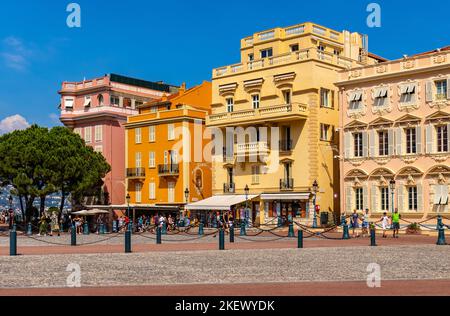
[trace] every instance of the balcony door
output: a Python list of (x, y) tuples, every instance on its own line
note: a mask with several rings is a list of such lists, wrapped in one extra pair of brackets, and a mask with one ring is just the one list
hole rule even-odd
[(232, 168), (227, 168), (227, 174), (228, 184), (232, 185), (234, 182), (234, 169)]
[(289, 126), (285, 126), (283, 127), (282, 142), (282, 150), (291, 150), (290, 146), (291, 140), (291, 127)]
[(290, 162), (288, 163), (284, 163), (284, 172), (285, 180), (288, 182), (292, 177), (292, 163)]

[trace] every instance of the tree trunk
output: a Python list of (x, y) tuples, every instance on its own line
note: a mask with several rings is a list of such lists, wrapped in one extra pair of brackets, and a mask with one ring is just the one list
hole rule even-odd
[(35, 214), (32, 214), (32, 210), (35, 197), (33, 196), (24, 196), (25, 200), (26, 212), (26, 214), (29, 222), (31, 219), (31, 217)]
[(62, 214), (64, 207), (65, 201), (65, 197), (66, 195), (64, 191), (61, 191), (61, 200), (60, 209), (58, 221), (60, 221), (62, 216)]
[(45, 211), (45, 205), (46, 197), (45, 195), (41, 195), (40, 198), (40, 216), (42, 216), (42, 215)]
[(23, 220), (27, 221), (25, 212), (22, 197), (23, 199), (22, 195), (17, 196), (19, 197), (20, 206)]

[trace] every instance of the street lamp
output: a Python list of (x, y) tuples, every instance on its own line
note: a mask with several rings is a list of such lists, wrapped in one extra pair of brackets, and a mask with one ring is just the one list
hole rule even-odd
[(189, 200), (189, 198), (190, 192), (188, 188), (187, 187), (184, 193), (185, 195), (186, 204), (188, 204)]
[(129, 193), (128, 193), (126, 197), (127, 205), (127, 216), (129, 219), (130, 211), (130, 205), (131, 197)]
[(9, 199), (8, 197), (9, 203), (9, 207), (10, 205), (9, 212), (9, 229), (12, 229), (13, 225), (14, 217), (14, 212), (12, 206), (13, 202), (13, 198), (12, 195), (9, 195)]
[(245, 195), (246, 204), (245, 213), (245, 223), (247, 227), (249, 222), (248, 219), (248, 211), (249, 213), (248, 206), (248, 197), (250, 189), (249, 188), (247, 184), (245, 188), (244, 187)]
[(389, 184), (391, 192), (392, 200), (392, 204), (391, 209), (393, 214), (395, 210), (394, 206), (395, 202), (395, 195), (396, 181), (393, 179), (392, 179)]
[(313, 228), (317, 228), (317, 218), (316, 214), (317, 204), (317, 195), (319, 187), (317, 180), (315, 180), (312, 187), (314, 195), (314, 199), (313, 204), (314, 204), (313, 217)]

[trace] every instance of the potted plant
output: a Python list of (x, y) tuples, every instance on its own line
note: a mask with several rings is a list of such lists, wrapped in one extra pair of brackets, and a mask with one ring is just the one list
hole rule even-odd
[(416, 235), (421, 233), (421, 229), (419, 225), (416, 223), (411, 223), (407, 228), (406, 233), (409, 235)]

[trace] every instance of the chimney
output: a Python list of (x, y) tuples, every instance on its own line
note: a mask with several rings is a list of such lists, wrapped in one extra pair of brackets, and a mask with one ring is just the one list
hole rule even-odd
[(179, 89), (179, 94), (182, 95), (186, 92), (186, 84), (187, 83), (183, 82)]

